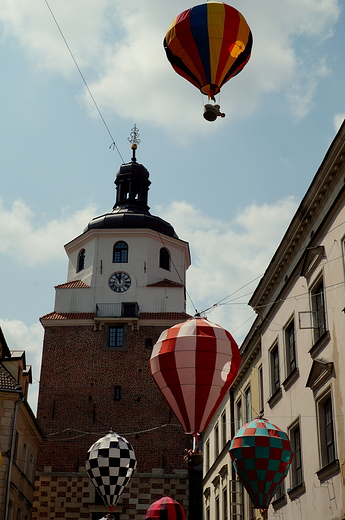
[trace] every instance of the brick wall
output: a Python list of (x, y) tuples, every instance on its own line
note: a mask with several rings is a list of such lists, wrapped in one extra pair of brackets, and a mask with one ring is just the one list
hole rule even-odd
[[(34, 503), (32, 519), (37, 520), (46, 518), (51, 519), (57, 519), (62, 518), (70, 520), (75, 520), (95, 518), (100, 518), (108, 512), (109, 508), (103, 505), (95, 505), (95, 490), (86, 475), (55, 475), (46, 473), (38, 476), (36, 484), (36, 498)], [(121, 520), (143, 520), (148, 506), (163, 496), (170, 496), (176, 500), (188, 511), (188, 479), (187, 474), (184, 470), (171, 475), (160, 473), (156, 469), (156, 473), (148, 474), (135, 474), (131, 480), (129, 485), (123, 492), (115, 510), (121, 516)]]
[[(153, 474), (158, 472), (169, 488), (169, 475), (182, 471), (185, 499), (187, 495), (186, 475), (183, 463), (183, 452), (189, 445), (190, 439), (183, 432), (178, 422), (158, 390), (151, 376), (148, 363), (152, 351), (145, 347), (147, 337), (155, 342), (166, 326), (143, 326), (136, 330), (128, 329), (126, 351), (103, 350), (104, 330), (96, 330), (91, 326), (66, 326), (47, 327), (45, 331), (38, 409), (38, 419), (47, 437), (38, 454), (38, 471), (42, 473), (38, 478), (33, 519), (46, 518), (91, 518), (89, 498), (78, 492), (78, 506), (58, 507), (64, 511), (56, 510), (55, 486), (46, 484), (54, 474), (63, 473), (77, 474), (84, 469), (87, 450), (99, 438), (106, 434), (110, 429), (124, 436), (133, 446), (137, 459), (137, 474)], [(150, 500), (154, 501), (164, 495), (164, 485), (159, 491), (152, 488), (150, 480), (150, 497), (142, 497), (147, 508)], [(122, 497), (132, 500), (131, 509), (140, 508), (138, 496)], [(119, 402), (114, 399), (114, 386), (121, 386), (121, 398)], [(132, 512), (120, 518), (145, 518)], [(49, 488), (48, 497), (42, 494), (44, 486)], [(73, 507), (80, 508), (77, 512), (72, 511)], [(136, 482), (133, 477), (131, 487)], [(134, 486), (132, 494), (137, 493)]]

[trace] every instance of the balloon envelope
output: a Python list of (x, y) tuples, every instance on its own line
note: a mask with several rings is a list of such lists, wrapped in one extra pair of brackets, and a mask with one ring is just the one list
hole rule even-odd
[(145, 520), (186, 520), (186, 516), (185, 512), (183, 508), (178, 502), (173, 499), (169, 497), (164, 497), (150, 505), (146, 513)]
[(205, 430), (213, 415), (237, 374), (241, 360), (238, 347), (230, 333), (221, 327), (203, 318), (194, 318), (176, 325), (164, 331), (153, 348), (150, 363), (151, 373), (163, 395), (180, 422), (185, 432), (194, 434)]
[(235, 469), (239, 478), (248, 492), (255, 507), (263, 510), (267, 509), (271, 500), (280, 485), (286, 476), (293, 458), (293, 454), (290, 441), (285, 433), (276, 426), (272, 424), (264, 418), (256, 418), (239, 429), (232, 441), (230, 447), (230, 454)]
[(102, 497), (105, 504), (109, 506), (115, 506), (123, 490), (129, 481), (136, 467), (136, 460), (133, 448), (126, 439), (115, 433), (110, 433), (94, 443), (90, 448), (87, 454), (86, 469), (90, 479)]
[(224, 83), (241, 71), (249, 60), (252, 47), (252, 33), (242, 14), (234, 8), (222, 2), (211, 1), (186, 10), (178, 15), (169, 28), (163, 43), (167, 57), (175, 71), (199, 89), (206, 95), (213, 99)]

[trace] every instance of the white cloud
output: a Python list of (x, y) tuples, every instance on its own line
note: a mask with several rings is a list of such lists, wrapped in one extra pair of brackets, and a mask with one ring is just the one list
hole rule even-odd
[[(202, 125), (202, 105), (205, 100), (192, 86), (176, 75), (166, 60), (162, 44), (164, 35), (174, 17), (186, 8), (185, 1), (165, 2), (158, 0), (143, 0), (139, 3), (132, 0), (100, 0), (96, 2), (92, 0), (50, 0), (49, 4), (79, 65), (83, 68), (90, 87), (99, 107), (126, 118), (146, 120), (167, 129), (193, 132), (197, 126), (200, 131), (207, 132), (214, 131), (215, 126), (207, 124)], [(246, 0), (234, 0), (233, 5), (241, 10), (252, 29), (254, 37), (253, 55), (246, 69), (225, 87), (221, 100), (223, 110), (228, 114), (225, 121), (232, 121), (237, 117), (247, 116), (255, 110), (265, 94), (274, 91), (285, 92), (291, 104), (292, 113), (302, 118), (313, 106), (312, 100), (319, 81), (328, 73), (325, 63), (322, 44), (325, 38), (331, 36), (340, 12), (340, 0), (288, 0), (283, 3), (263, 0), (259, 3)], [(69, 74), (75, 66), (57, 29), (45, 2), (32, 4), (32, 0), (2, 0), (0, 7), (0, 18), (7, 34), (16, 37), (23, 47), (34, 59), (37, 66)], [(318, 48), (318, 64), (302, 54), (302, 46), (297, 46), (297, 37), (302, 37), (306, 47)], [(88, 93), (83, 97), (90, 108), (94, 112)]]
[[(63, 211), (61, 217), (50, 221), (43, 217), (37, 219), (29, 207), (20, 200), (15, 200), (10, 209), (6, 209), (0, 200), (0, 253), (9, 255), (18, 262), (30, 266), (38, 265), (47, 262), (66, 258), (61, 244), (66, 243), (76, 236), (81, 234), (87, 222), (91, 220), (95, 214), (95, 207), (91, 205), (73, 214), (67, 210)], [(39, 224), (36, 224), (35, 220), (39, 220)]]
[(337, 133), (344, 121), (345, 117), (345, 113), (339, 113), (334, 116), (333, 120), (335, 132)]
[[(247, 303), (261, 276), (264, 272), (288, 225), (297, 207), (295, 200), (291, 196), (272, 204), (250, 205), (237, 214), (232, 221), (227, 222), (212, 218), (200, 210), (184, 202), (175, 202), (168, 207), (159, 207), (155, 210), (166, 220), (174, 223), (174, 227), (180, 238), (189, 242), (192, 256), (192, 264), (187, 273), (187, 290), (199, 312), (221, 301), (222, 305), (216, 306), (208, 316), (211, 321), (218, 322), (232, 332), (238, 330), (237, 337), (242, 338), (249, 328), (248, 320), (254, 315)], [(189, 305), (189, 312), (193, 313), (194, 309)]]
[(26, 364), (32, 366), (32, 384), (29, 388), (28, 400), (30, 405), (34, 412), (36, 411), (38, 394), (41, 362), (41, 355), (43, 339), (43, 327), (39, 324), (35, 324), (28, 326), (21, 321), (17, 320), (6, 320), (0, 319), (0, 327), (1, 327), (10, 351), (16, 350), (25, 351)]

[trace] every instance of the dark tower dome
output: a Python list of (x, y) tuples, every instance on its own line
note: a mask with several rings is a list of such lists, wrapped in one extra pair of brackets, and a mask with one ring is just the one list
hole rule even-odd
[(132, 148), (133, 152), (131, 162), (122, 164), (117, 174), (114, 182), (116, 186), (116, 201), (112, 212), (97, 217), (91, 220), (83, 232), (85, 232), (91, 229), (110, 228), (124, 229), (127, 228), (147, 228), (178, 239), (173, 227), (169, 223), (158, 217), (150, 214), (148, 203), (148, 191), (151, 183), (149, 179), (149, 172), (143, 165), (138, 163), (135, 154), (139, 140), (136, 126), (135, 125), (131, 135)]

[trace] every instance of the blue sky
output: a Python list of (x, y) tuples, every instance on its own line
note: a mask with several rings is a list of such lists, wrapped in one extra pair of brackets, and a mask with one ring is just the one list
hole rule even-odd
[(325, 154), (345, 115), (345, 69), (344, 65), (345, 25), (343, 2), (335, 0), (286, 0), (282, 3), (269, 0), (235, 0), (231, 4), (242, 12), (252, 30), (254, 41), (252, 57), (244, 70), (222, 88), (220, 102), (225, 118), (209, 124), (202, 117), (204, 97), (192, 86), (175, 73), (165, 58), (162, 40), (172, 20), (182, 11), (192, 6), (181, 0), (125, 0), (36, 0), (2, 0), (0, 7), (0, 77), (1, 141), (0, 247), (1, 281), (0, 324), (11, 349), (26, 349), (28, 363), (33, 365), (34, 377), (31, 393), (33, 407), (37, 395), (43, 330), (38, 320), (54, 307), (54, 286), (67, 280), (67, 259), (62, 246), (80, 233), (92, 217), (111, 210), (115, 199), (114, 180), (122, 160), (116, 150), (111, 149), (112, 140), (99, 116), (50, 12), (50, 7), (81, 70), (124, 160), (129, 161), (131, 153), (127, 138), (134, 123), (139, 127), (141, 142), (136, 156), (150, 171), (151, 186), (149, 197), (151, 212), (170, 221), (182, 239), (190, 242), (193, 263), (188, 273), (189, 311), (206, 309), (224, 299), (225, 304), (215, 307), (207, 317), (228, 329), (240, 343), (254, 317), (247, 302)]

